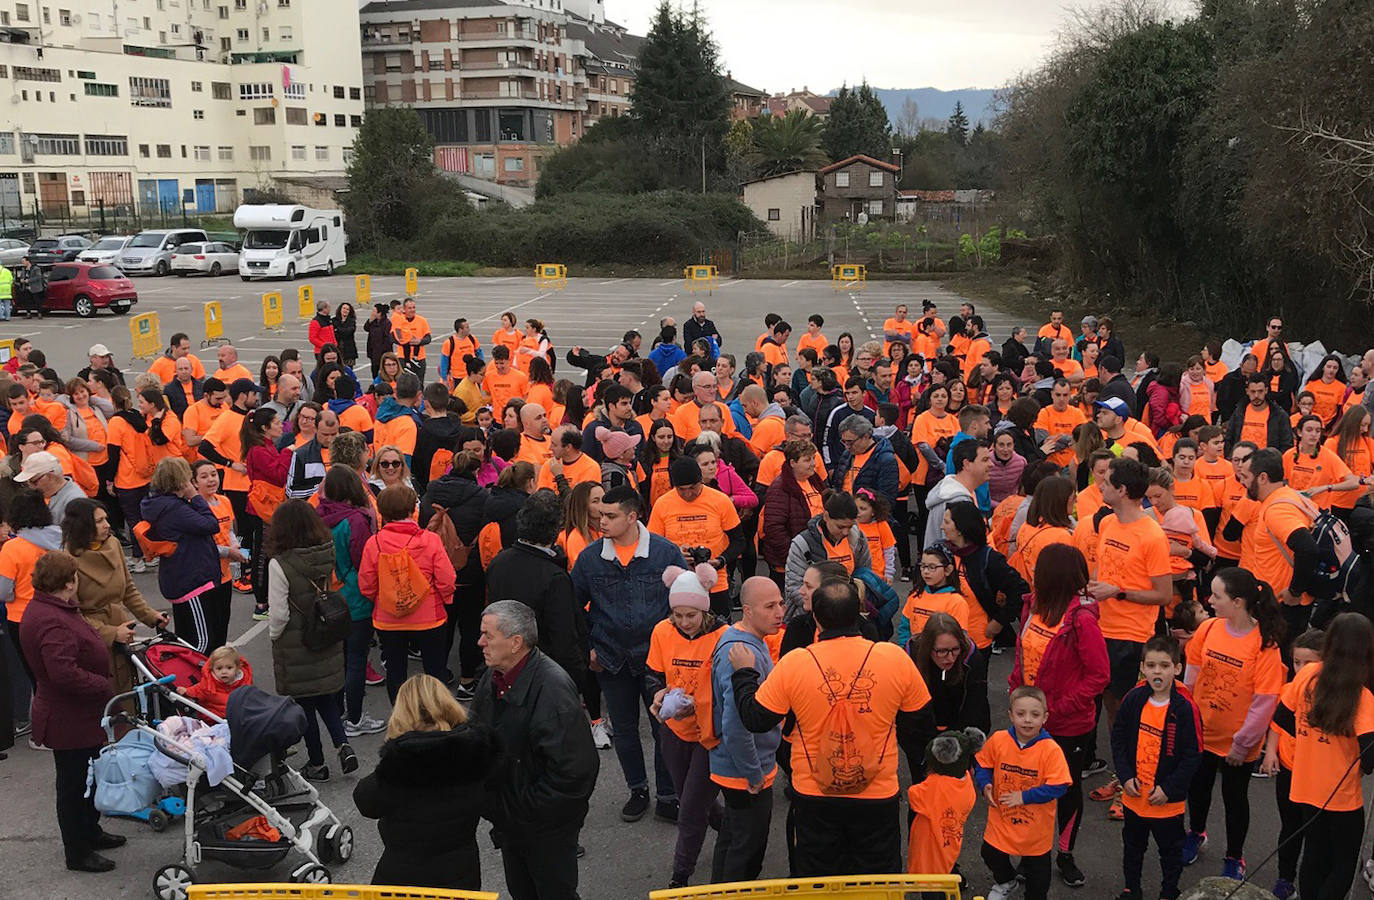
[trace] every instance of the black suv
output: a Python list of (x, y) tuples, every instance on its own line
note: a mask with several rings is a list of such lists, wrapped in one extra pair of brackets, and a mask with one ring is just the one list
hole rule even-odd
[(91, 246), (91, 242), (84, 237), (73, 235), (66, 235), (53, 238), (39, 238), (32, 243), (27, 256), (35, 265), (50, 266), (59, 262), (68, 262), (76, 260), (80, 253)]

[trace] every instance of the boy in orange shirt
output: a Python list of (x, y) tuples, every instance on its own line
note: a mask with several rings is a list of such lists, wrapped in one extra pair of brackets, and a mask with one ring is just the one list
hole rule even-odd
[(1145, 645), (1142, 664), (1144, 682), (1126, 694), (1112, 728), (1111, 741), (1115, 769), (1123, 787), (1123, 872), (1125, 888), (1117, 900), (1137, 900), (1144, 896), (1141, 885), (1144, 854), (1152, 834), (1160, 856), (1162, 875), (1158, 898), (1173, 900), (1179, 896), (1178, 882), (1183, 867), (1184, 809), (1190, 783), (1201, 761), (1201, 722), (1197, 708), (1185, 688), (1175, 682), (1182, 669), (1178, 642), (1167, 636), (1154, 636)]
[(946, 731), (931, 740), (925, 751), (927, 775), (924, 780), (908, 788), (910, 814), (907, 871), (911, 874), (959, 874), (957, 861), (962, 849), (966, 821), (976, 801), (976, 792), (969, 771), (972, 756), (985, 744), (986, 736), (976, 728)]
[(1046, 900), (1050, 883), (1050, 855), (1055, 841), (1057, 800), (1066, 792), (1072, 780), (1063, 751), (1043, 727), (1048, 715), (1045, 693), (1038, 687), (1022, 686), (1013, 690), (1009, 697), (1011, 728), (994, 733), (975, 757), (974, 779), (990, 805), (981, 855), (996, 881), (987, 894), (988, 900), (1006, 900), (1017, 888), (1017, 870), (1010, 859), (1020, 855), (1026, 881), (1026, 900)]

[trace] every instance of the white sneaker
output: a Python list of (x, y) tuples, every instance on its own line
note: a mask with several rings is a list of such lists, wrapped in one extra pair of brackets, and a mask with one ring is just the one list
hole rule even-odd
[(160, 561), (158, 557), (153, 557), (144, 561), (147, 569), (154, 570), (158, 568)]
[(135, 574), (141, 574), (145, 572), (147, 567), (145, 561), (140, 558), (130, 559), (129, 566), (130, 571)]
[(989, 889), (986, 900), (1007, 900), (1016, 890), (1020, 883), (1015, 880), (1004, 883), (995, 884)]
[(603, 717), (592, 722), (591, 727), (592, 734), (596, 748), (600, 750), (609, 749), (612, 745), (612, 732), (608, 720)]
[(364, 713), (356, 723), (345, 719), (344, 726), (346, 734), (351, 737), (381, 733), (386, 730), (387, 724)]
[(31, 750), (38, 751), (47, 751), (50, 749), (36, 742), (31, 736), (28, 741), (28, 745)]

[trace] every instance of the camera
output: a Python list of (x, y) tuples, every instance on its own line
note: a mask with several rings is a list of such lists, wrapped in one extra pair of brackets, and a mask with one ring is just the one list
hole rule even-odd
[(695, 546), (686, 548), (686, 555), (691, 565), (696, 566), (705, 563), (709, 563), (713, 555), (709, 547)]

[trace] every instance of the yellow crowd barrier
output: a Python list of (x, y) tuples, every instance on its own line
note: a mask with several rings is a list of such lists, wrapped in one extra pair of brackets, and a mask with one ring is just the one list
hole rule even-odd
[(371, 291), (370, 276), (365, 274), (355, 276), (355, 299), (357, 307), (365, 307), (371, 304)]
[(241, 884), (214, 884), (189, 886), (188, 893), (189, 900), (499, 900), (499, 895), (494, 892), (364, 885), (320, 884), (245, 883)]
[(407, 296), (414, 297), (418, 296), (418, 269), (413, 267), (405, 269), (405, 292)]
[(837, 264), (832, 267), (832, 287), (835, 291), (862, 290), (866, 284), (866, 266), (859, 264)]
[(14, 354), (15, 350), (15, 339), (7, 339), (5, 340), (0, 340), (0, 365), (6, 364)]
[(649, 900), (739, 900), (745, 898), (816, 897), (849, 900), (904, 900), (924, 894), (941, 894), (948, 900), (960, 900), (959, 877), (952, 875), (877, 875), (873, 876), (838, 876), (814, 878), (765, 880), (650, 891)]
[(718, 268), (713, 265), (695, 265), (684, 268), (684, 281), (685, 289), (690, 293), (700, 290), (706, 290), (711, 294), (719, 283), (719, 277)]
[(264, 328), (270, 331), (280, 331), (285, 329), (284, 320), (283, 299), (281, 293), (276, 291), (262, 294), (262, 308)]
[(314, 317), (315, 313), (315, 299), (312, 285), (301, 285), (298, 289), (298, 316), (302, 319), (307, 320)]
[(536, 286), (537, 290), (563, 290), (567, 284), (567, 265), (552, 263), (544, 263), (536, 266), (535, 272)]
[(204, 304), (204, 315), (205, 337), (201, 343), (201, 347), (209, 347), (225, 340), (223, 326), (222, 306), (220, 301), (209, 301)]
[(161, 354), (163, 346), (160, 335), (160, 318), (157, 312), (140, 314), (132, 318), (129, 324), (131, 336), (133, 358), (140, 360), (153, 358)]

